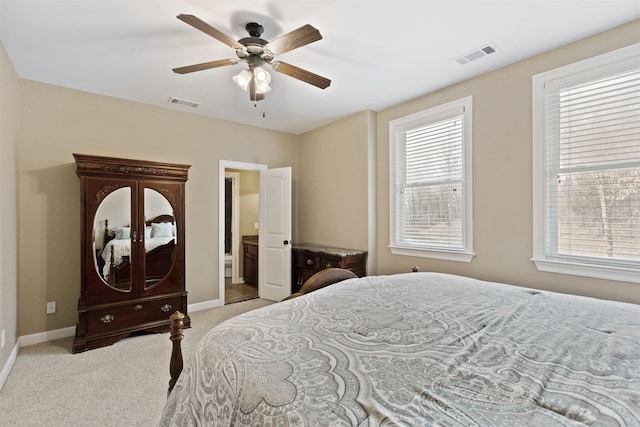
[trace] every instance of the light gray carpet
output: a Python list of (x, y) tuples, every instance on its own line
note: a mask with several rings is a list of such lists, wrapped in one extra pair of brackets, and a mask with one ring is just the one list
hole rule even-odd
[[(73, 338), (67, 338), (22, 348), (0, 394), (0, 426), (154, 426), (158, 424), (166, 396), (169, 378), (169, 364), (171, 345), (168, 333), (140, 335), (122, 340), (113, 345), (77, 354), (71, 354)], [(191, 313), (192, 327), (185, 331), (183, 342), (183, 356), (186, 363), (200, 338), (215, 325), (238, 314), (272, 304), (264, 299), (254, 299), (222, 307)]]

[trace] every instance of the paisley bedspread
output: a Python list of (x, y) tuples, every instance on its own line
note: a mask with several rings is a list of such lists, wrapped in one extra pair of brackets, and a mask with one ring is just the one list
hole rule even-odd
[(515, 426), (640, 426), (640, 306), (540, 291), (437, 273), (413, 273), (346, 280), (301, 297), (240, 315), (209, 331), (186, 366), (164, 409), (161, 426)]

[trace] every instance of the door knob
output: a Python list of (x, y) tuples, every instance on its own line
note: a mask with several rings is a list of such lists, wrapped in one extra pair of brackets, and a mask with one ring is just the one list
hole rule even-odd
[(291, 243), (289, 240), (284, 240), (283, 244), (286, 246), (287, 245)]

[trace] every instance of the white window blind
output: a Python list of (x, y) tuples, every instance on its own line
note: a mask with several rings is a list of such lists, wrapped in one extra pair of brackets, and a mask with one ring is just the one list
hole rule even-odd
[[(582, 70), (565, 73), (538, 83), (541, 91), (541, 121), (543, 139), (534, 143), (544, 145), (543, 247), (538, 249), (538, 258), (594, 267), (607, 267), (636, 274), (640, 282), (640, 57), (635, 54), (597, 62), (581, 64)], [(596, 273), (595, 277), (620, 278), (605, 272)]]
[[(392, 239), (392, 251), (402, 248), (450, 253), (465, 253), (470, 251), (470, 220), (467, 202), (471, 197), (465, 193), (469, 187), (466, 183), (468, 146), (470, 138), (467, 121), (471, 120), (470, 116), (471, 101), (469, 97), (466, 104), (459, 101), (392, 122), (390, 129), (392, 156)], [(435, 257), (449, 259), (449, 255)]]

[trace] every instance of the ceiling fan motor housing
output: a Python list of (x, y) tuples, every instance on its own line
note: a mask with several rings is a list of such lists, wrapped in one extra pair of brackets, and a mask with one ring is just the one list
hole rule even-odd
[(262, 34), (264, 30), (263, 26), (259, 24), (254, 22), (249, 22), (251, 23), (247, 23), (245, 27), (247, 31), (251, 37), (259, 38)]
[(273, 55), (267, 53), (264, 47), (268, 42), (260, 37), (264, 30), (262, 25), (253, 22), (246, 24), (246, 29), (250, 36), (237, 41), (245, 47), (242, 49), (237, 49), (236, 53), (239, 58), (244, 59), (257, 55), (261, 56), (263, 60), (269, 61), (273, 59)]

